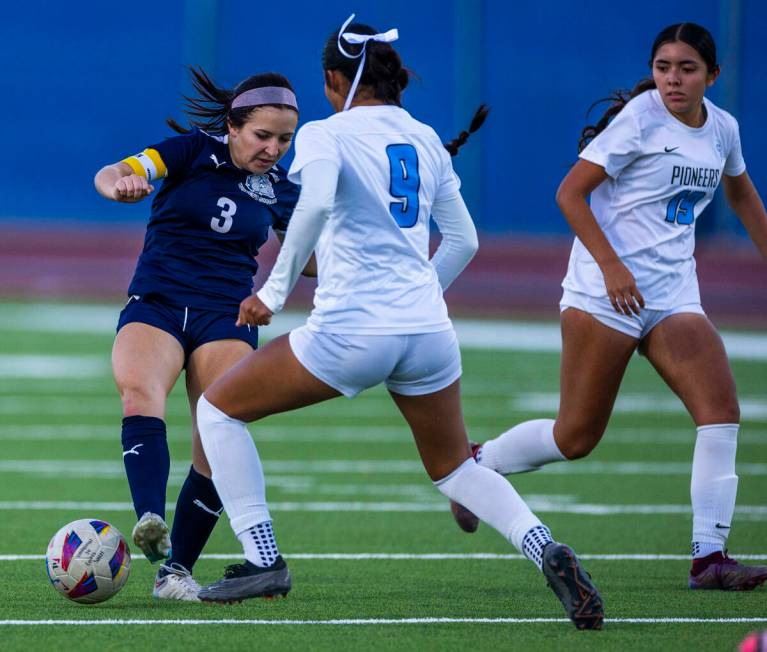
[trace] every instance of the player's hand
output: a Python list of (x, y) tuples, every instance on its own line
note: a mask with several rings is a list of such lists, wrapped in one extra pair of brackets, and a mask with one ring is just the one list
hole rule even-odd
[(117, 180), (113, 189), (112, 198), (118, 202), (129, 203), (135, 203), (140, 201), (154, 191), (154, 187), (144, 177), (132, 174), (124, 177)]
[(238, 318), (236, 322), (236, 326), (252, 325), (253, 326), (266, 325), (270, 324), (273, 312), (254, 294), (241, 301)]
[(617, 259), (601, 267), (603, 274), (608, 296), (613, 307), (617, 313), (627, 315), (640, 314), (640, 308), (645, 308), (645, 302), (637, 287), (634, 276), (621, 261)]

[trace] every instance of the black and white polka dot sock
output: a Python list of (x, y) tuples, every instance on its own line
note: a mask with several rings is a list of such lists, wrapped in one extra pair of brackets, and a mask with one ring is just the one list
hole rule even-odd
[(543, 548), (548, 544), (554, 541), (548, 528), (543, 525), (539, 525), (532, 528), (524, 535), (522, 548), (525, 556), (536, 564), (539, 570), (542, 570), (543, 556)]
[(242, 544), (244, 549), (246, 559), (255, 565), (263, 568), (271, 566), (275, 561), (279, 554), (274, 535), (271, 521), (264, 521), (239, 534), (238, 538)]

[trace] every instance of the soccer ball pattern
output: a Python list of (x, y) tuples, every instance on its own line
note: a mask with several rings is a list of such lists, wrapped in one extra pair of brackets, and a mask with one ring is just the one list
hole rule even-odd
[(81, 519), (67, 524), (56, 533), (49, 543), (46, 558), (47, 573), (53, 587), (64, 596), (78, 603), (91, 604), (102, 602), (112, 597), (123, 587), (129, 576), (131, 561), (130, 552), (124, 537), (113, 525), (99, 519)]

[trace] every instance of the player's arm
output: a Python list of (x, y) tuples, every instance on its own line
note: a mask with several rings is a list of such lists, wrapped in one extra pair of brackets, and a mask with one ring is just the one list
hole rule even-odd
[[(306, 265), (302, 271), (301, 270), (301, 275), (306, 277), (315, 278), (317, 277), (317, 266), (316, 257), (313, 252)], [(276, 235), (281, 246), (285, 239), (285, 232), (279, 231), (275, 231), (275, 235)]]
[(287, 230), (285, 238), (276, 262), (264, 286), (254, 295), (245, 300), (241, 305), (237, 325), (265, 325), (270, 323), (272, 315), (282, 309), (301, 272), (306, 266), (315, 248), (321, 233), (332, 212), (334, 204), (339, 171), (333, 162), (317, 159), (301, 169), (301, 192)]
[(724, 192), (728, 203), (746, 229), (751, 239), (756, 246), (763, 258), (767, 259), (767, 214), (763, 203), (748, 173), (744, 172), (737, 176), (723, 175)]
[(463, 270), (473, 257), (478, 249), (478, 240), (477, 233), (470, 215), (461, 195), (457, 194), (452, 198), (435, 202), (432, 208), (432, 216), (442, 236), (442, 240), (431, 261), (436, 271), (443, 293), (453, 281)]
[(636, 285), (634, 277), (620, 259), (599, 225), (588, 203), (588, 197), (608, 176), (604, 167), (580, 158), (574, 165), (561, 183), (556, 195), (556, 200), (570, 227), (598, 264), (603, 274), (608, 296), (616, 312), (628, 315), (632, 313), (639, 314), (639, 309), (645, 306), (644, 300)]
[(97, 191), (105, 198), (124, 203), (134, 203), (140, 201), (153, 192), (154, 186), (150, 183), (156, 179), (166, 177), (167, 169), (159, 153), (153, 149), (146, 149), (141, 153), (127, 158), (117, 163), (105, 166), (96, 175), (94, 181)]

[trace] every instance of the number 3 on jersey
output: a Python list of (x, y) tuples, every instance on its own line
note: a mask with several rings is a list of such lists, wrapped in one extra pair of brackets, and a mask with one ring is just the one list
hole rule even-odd
[(233, 216), (237, 209), (235, 202), (226, 197), (220, 197), (217, 203), (218, 207), (222, 209), (219, 217), (215, 217), (211, 218), (210, 225), (213, 230), (219, 233), (227, 233), (231, 228), (233, 221)]
[(417, 223), (419, 211), (419, 199), (420, 179), (418, 167), (418, 156), (415, 147), (409, 144), (395, 144), (387, 146), (386, 150), (390, 165), (390, 194), (398, 201), (391, 202), (389, 208), (392, 216), (400, 228), (411, 228)]

